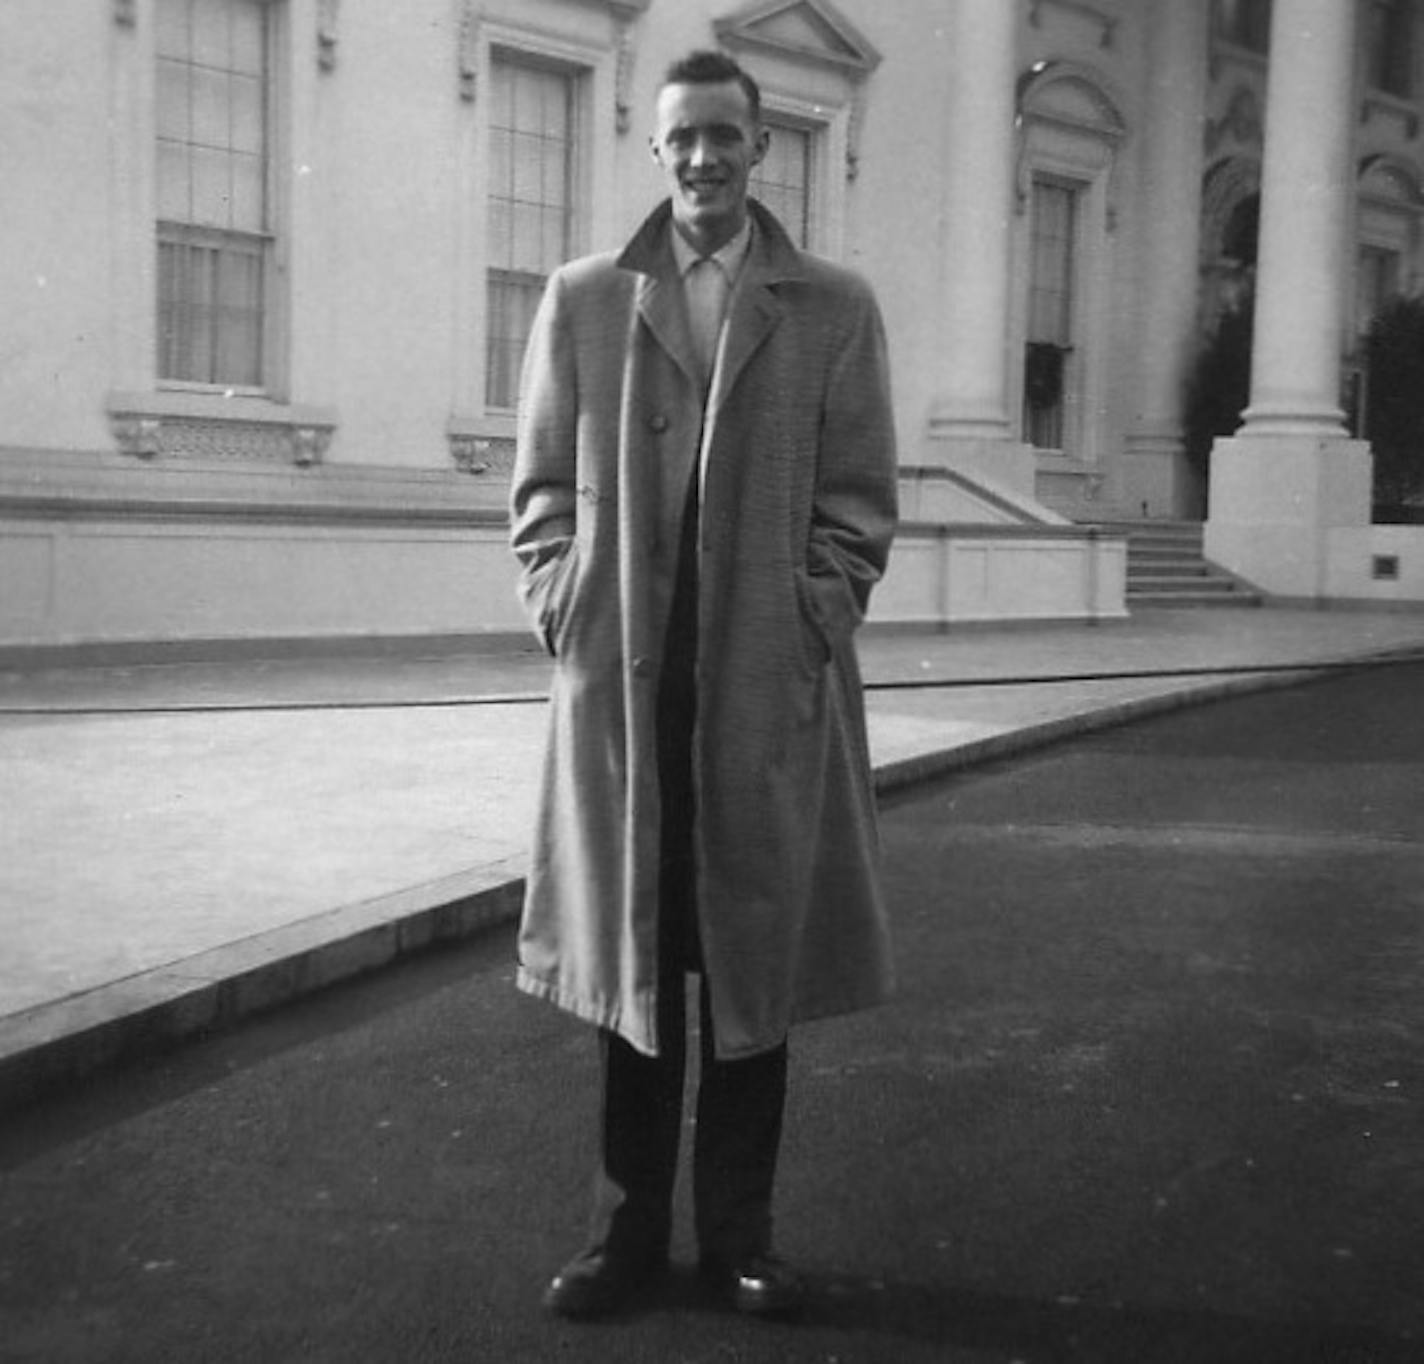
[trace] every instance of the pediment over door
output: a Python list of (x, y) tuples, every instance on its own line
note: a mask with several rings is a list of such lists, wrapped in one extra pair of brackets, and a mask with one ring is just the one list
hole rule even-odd
[(760, 0), (714, 22), (717, 37), (729, 45), (757, 49), (862, 76), (874, 70), (881, 61), (881, 53), (827, 0)]

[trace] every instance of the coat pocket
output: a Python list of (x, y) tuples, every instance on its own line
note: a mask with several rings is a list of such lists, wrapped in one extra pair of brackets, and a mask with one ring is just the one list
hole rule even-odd
[(822, 624), (809, 574), (802, 570), (797, 570), (794, 575), (799, 621), (798, 635), (802, 661), (813, 674), (818, 673), (828, 664), (832, 656), (831, 642)]
[(576, 539), (570, 539), (561, 553), (542, 566), (528, 588), (528, 594), (535, 603), (535, 621), (538, 635), (548, 654), (557, 658), (566, 631), (571, 602), (576, 584), (578, 552)]

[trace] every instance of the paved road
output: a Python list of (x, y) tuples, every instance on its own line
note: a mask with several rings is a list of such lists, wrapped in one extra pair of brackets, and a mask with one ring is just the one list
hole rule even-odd
[(893, 1007), (799, 1032), (780, 1208), (782, 1248), (811, 1271), (818, 1292), (800, 1326), (745, 1324), (717, 1312), (682, 1275), (654, 1309), (629, 1321), (583, 1329), (544, 1320), (536, 1305), (543, 1279), (577, 1240), (585, 1196), (593, 1053), (587, 1031), (513, 992), (507, 931), (410, 963), (49, 1102), (0, 1131), (0, 1361), (82, 1362), (241, 1361), (948, 1361), (952, 1364), (1392, 1364), (1424, 1358), (1424, 1146), (1424, 669), (1414, 665), (1226, 703), (1074, 742), (917, 791), (887, 809), (885, 825), (904, 982)]

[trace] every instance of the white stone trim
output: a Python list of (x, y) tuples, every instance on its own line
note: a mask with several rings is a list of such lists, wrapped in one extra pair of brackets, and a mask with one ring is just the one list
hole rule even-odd
[(260, 398), (180, 391), (160, 391), (151, 393), (110, 393), (106, 406), (116, 444), (122, 453), (141, 459), (190, 458), (262, 462), (288, 462), (300, 465), (321, 464), (339, 419), (333, 409), (272, 403)]

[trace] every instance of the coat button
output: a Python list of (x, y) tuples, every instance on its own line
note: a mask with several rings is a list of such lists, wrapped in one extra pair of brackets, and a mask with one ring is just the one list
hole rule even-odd
[(648, 657), (640, 656), (634, 658), (631, 665), (633, 674), (637, 677), (644, 678), (650, 676), (653, 671), (653, 663)]
[(665, 414), (659, 413), (652, 416), (649, 420), (649, 426), (652, 431), (660, 434), (666, 431), (670, 425), (668, 417)]

